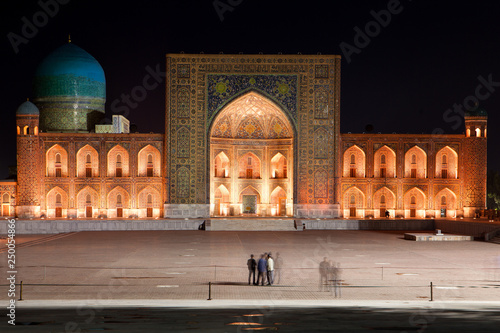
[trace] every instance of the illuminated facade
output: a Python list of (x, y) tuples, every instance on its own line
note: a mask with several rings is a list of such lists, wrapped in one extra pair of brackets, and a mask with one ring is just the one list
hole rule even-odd
[(99, 125), (104, 112), (105, 92), (104, 72), (95, 59), (74, 44), (66, 44), (46, 58), (35, 75), (35, 102), (24, 102), (17, 111), (18, 183), (0, 183), (2, 215), (26, 218), (206, 218), (216, 216), (293, 216), (299, 218), (357, 218), (390, 216), (410, 218), (471, 216), (486, 205), (486, 150), (487, 114), (479, 107), (466, 113), (466, 135), (340, 134), (340, 57), (329, 55), (201, 55), (167, 54), (166, 111), (165, 134), (141, 134), (115, 130), (129, 126)]

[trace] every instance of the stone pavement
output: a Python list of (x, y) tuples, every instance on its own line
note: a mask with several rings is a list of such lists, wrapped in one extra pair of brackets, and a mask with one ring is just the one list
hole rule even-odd
[[(302, 232), (214, 232), (192, 231), (142, 231), (84, 232), (47, 236), (18, 236), (16, 265), (18, 270), (17, 281), (24, 281), (23, 298), (27, 300), (175, 299), (204, 300), (208, 298), (208, 283), (212, 283), (211, 297), (215, 300), (335, 300), (333, 290), (325, 285), (320, 285), (319, 264), (325, 257), (340, 264), (342, 271), (342, 300), (386, 300), (413, 301), (430, 299), (430, 282), (434, 282), (433, 296), (436, 301), (498, 301), (500, 285), (500, 247), (496, 244), (481, 242), (446, 242), (426, 243), (403, 240), (403, 232), (361, 231), (308, 231)], [(265, 252), (272, 252), (275, 257), (279, 254), (283, 261), (280, 281), (273, 286), (248, 286), (246, 261), (252, 252), (256, 257)], [(1, 271), (0, 277), (4, 282), (7, 276), (6, 252), (0, 254)], [(8, 300), (4, 292), (0, 297), (1, 302)]]
[[(497, 332), (499, 323), (500, 297), (499, 245), (485, 242), (416, 242), (403, 239), (403, 232), (363, 231), (307, 231), (301, 232), (122, 231), (108, 232), (84, 232), (53, 235), (21, 235), (16, 238), (17, 281), (24, 281), (23, 301), (17, 301), (16, 328), (7, 324), (7, 317), (0, 321), (0, 332), (91, 332), (95, 331), (138, 332), (184, 332), (188, 331), (213, 332), (275, 331), (288, 332), (363, 332), (376, 330), (382, 332), (443, 332)], [(250, 253), (257, 255), (270, 251), (284, 260), (280, 283), (273, 286), (248, 286), (246, 261)], [(342, 298), (336, 298), (332, 290), (319, 283), (319, 264), (325, 256), (342, 266)], [(0, 277), (4, 282), (7, 275), (7, 254), (4, 247), (5, 240), (0, 240), (3, 251), (0, 255)], [(0, 307), (7, 306), (9, 298), (6, 292), (0, 294)], [(207, 300), (209, 282), (213, 283), (211, 301)], [(429, 284), (431, 280), (435, 286), (431, 303)], [(4, 291), (9, 286), (0, 283)]]

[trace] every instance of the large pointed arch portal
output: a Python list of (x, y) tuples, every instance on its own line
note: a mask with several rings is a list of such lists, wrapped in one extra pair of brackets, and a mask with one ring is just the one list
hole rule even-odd
[[(230, 215), (257, 215), (261, 216), (288, 215), (293, 215), (293, 149), (294, 133), (292, 125), (282, 109), (268, 98), (256, 92), (252, 91), (238, 97), (221, 110), (214, 120), (210, 132), (210, 212), (211, 216)], [(228, 190), (228, 200), (221, 201), (217, 191), (222, 186)], [(272, 198), (273, 190), (279, 186), (281, 190), (278, 204)]]

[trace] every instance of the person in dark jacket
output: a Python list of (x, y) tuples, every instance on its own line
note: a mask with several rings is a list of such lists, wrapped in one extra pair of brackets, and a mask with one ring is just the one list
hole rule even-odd
[(248, 283), (250, 286), (252, 276), (253, 274), (253, 285), (256, 285), (256, 279), (255, 275), (256, 271), (257, 263), (255, 259), (253, 254), (252, 253), (250, 259), (248, 259), (247, 264), (249, 272)]
[(267, 273), (267, 261), (264, 254), (262, 254), (260, 260), (259, 258), (258, 267), (258, 272), (257, 285), (259, 284), (259, 280), (262, 286), (265, 284), (265, 281)]

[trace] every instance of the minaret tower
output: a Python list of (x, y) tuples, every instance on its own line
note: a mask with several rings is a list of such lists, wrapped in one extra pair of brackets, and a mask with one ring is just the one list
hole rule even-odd
[(464, 141), (464, 154), (463, 158), (465, 179), (464, 206), (464, 217), (474, 217), (476, 213), (480, 210), (486, 209), (487, 197), (487, 112), (477, 104), (473, 109), (465, 112), (465, 122), (466, 138)]
[(19, 218), (40, 218), (40, 206), (39, 143), (39, 111), (37, 107), (28, 100), (19, 106), (16, 112), (17, 138), (17, 172), (18, 176), (17, 183), (17, 191), (16, 214)]

